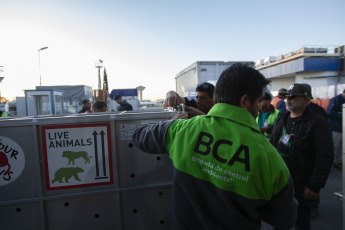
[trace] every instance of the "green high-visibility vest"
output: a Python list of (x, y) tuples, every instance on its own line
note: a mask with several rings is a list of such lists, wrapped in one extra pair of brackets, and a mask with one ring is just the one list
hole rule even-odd
[[(274, 125), (279, 114), (279, 110), (275, 109), (274, 108), (274, 112), (269, 114), (269, 115), (267, 119), (267, 123), (268, 127), (272, 129)], [(268, 139), (270, 138), (270, 133), (266, 132), (263, 132), (264, 136)], [(257, 124), (259, 124), (260, 111), (259, 114), (257, 118), (256, 119)]]
[(251, 114), (245, 109), (227, 104), (217, 103), (206, 116), (198, 116), (188, 120), (177, 120), (169, 127), (167, 135), (167, 149), (170, 156), (176, 169), (197, 178), (211, 183), (221, 189), (227, 191), (231, 191), (249, 199), (262, 199), (269, 200), (274, 195), (278, 193), (288, 182), (289, 172), (280, 155), (261, 133), (255, 120)]
[(7, 117), (8, 115), (8, 114), (2, 111), (0, 111), (0, 116), (3, 117)]

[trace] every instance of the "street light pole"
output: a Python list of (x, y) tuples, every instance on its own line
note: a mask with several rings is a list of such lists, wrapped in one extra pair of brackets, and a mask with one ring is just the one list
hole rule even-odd
[(40, 86), (42, 86), (41, 77), (41, 72), (40, 57), (40, 51), (41, 51), (48, 48), (49, 47), (44, 47), (38, 50), (39, 65), (39, 69), (40, 79)]
[(103, 68), (103, 60), (100, 59), (99, 61), (95, 63), (95, 67), (98, 68), (98, 89), (101, 89), (101, 82), (100, 69)]

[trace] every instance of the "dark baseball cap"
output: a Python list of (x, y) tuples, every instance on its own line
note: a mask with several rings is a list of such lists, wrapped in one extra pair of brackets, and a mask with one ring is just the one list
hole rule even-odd
[(312, 94), (311, 86), (308, 84), (304, 83), (303, 85), (306, 87), (308, 95), (311, 99), (313, 99)]
[(311, 94), (311, 88), (307, 87), (303, 84), (300, 84), (296, 83), (292, 85), (288, 88), (287, 95), (298, 96), (310, 96)]

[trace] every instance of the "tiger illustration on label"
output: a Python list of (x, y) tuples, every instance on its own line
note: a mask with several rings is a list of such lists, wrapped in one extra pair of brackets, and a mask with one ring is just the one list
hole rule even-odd
[(89, 156), (87, 152), (85, 151), (80, 151), (76, 152), (70, 151), (63, 151), (62, 156), (63, 157), (68, 158), (68, 165), (70, 165), (72, 163), (73, 166), (75, 164), (75, 160), (79, 158), (82, 158), (86, 161), (83, 163), (90, 163), (90, 158), (92, 158), (92, 156)]

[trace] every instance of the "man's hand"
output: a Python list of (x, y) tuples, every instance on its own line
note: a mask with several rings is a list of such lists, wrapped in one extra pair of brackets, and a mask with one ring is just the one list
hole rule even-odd
[(268, 131), (268, 127), (266, 126), (262, 126), (264, 127), (260, 127), (260, 130), (263, 132), (267, 132)]
[(166, 109), (169, 107), (173, 107), (175, 110), (177, 106), (178, 105), (182, 103), (179, 101), (181, 101), (180, 97), (177, 93), (173, 91), (169, 91), (166, 96), (166, 98), (163, 104), (163, 108)]
[(316, 193), (309, 189), (310, 188), (305, 187), (303, 193), (304, 198), (307, 200), (317, 200), (319, 197), (319, 193)]
[(179, 112), (170, 119), (188, 119), (188, 114), (187, 113)]
[(172, 119), (188, 119), (198, 115), (204, 115), (206, 114), (201, 111), (193, 107), (185, 107), (185, 113), (181, 112), (181, 111), (171, 118)]
[(185, 107), (185, 110), (188, 114), (188, 118), (190, 118), (194, 117), (198, 115), (204, 115), (206, 114), (201, 111), (193, 107)]

